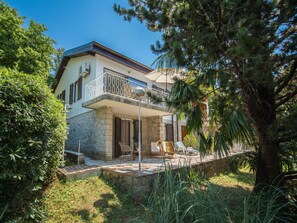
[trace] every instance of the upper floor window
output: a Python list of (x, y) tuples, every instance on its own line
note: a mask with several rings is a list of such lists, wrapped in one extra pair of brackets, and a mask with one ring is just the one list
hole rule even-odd
[(153, 84), (152, 87), (152, 89), (157, 91), (169, 93), (171, 92), (167, 89), (166, 92), (164, 89)]
[(82, 77), (81, 77), (74, 83), (70, 84), (69, 99), (69, 104), (71, 104), (81, 99), (82, 97)]
[(65, 102), (65, 91), (64, 89), (61, 93), (62, 94), (60, 94), (56, 97), (60, 100), (64, 100), (62, 101)]
[(131, 77), (126, 78), (128, 79), (129, 84), (133, 87), (138, 87), (136, 86), (142, 87), (146, 87), (147, 85), (147, 83)]

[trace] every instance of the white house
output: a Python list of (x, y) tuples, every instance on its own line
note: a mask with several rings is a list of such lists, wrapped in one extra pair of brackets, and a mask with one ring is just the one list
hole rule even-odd
[[(55, 95), (64, 101), (68, 109), (67, 114), (67, 121), (69, 130), (68, 139), (66, 143), (66, 148), (72, 150), (77, 151), (79, 142), (80, 142), (80, 151), (93, 158), (108, 160), (119, 157), (121, 153), (119, 142), (130, 145), (133, 149), (138, 141), (138, 99), (133, 92), (134, 87), (139, 86), (161, 97), (165, 97), (165, 84), (159, 84), (147, 79), (145, 75), (153, 70), (152, 69), (111, 49), (104, 46), (96, 42), (92, 42), (87, 44), (65, 51), (56, 76), (57, 83), (53, 87)], [(150, 101), (149, 97), (145, 96), (140, 100), (141, 115), (142, 119), (141, 126), (143, 150), (150, 151), (151, 143), (159, 140), (180, 141), (186, 133), (183, 127), (185, 123), (177, 120), (176, 116), (169, 111), (164, 104), (155, 104)]]

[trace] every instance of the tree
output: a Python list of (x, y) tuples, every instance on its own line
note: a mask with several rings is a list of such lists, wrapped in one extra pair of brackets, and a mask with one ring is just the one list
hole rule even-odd
[[(54, 96), (42, 77), (34, 76), (6, 69), (0, 69), (0, 160), (1, 164), (0, 169), (0, 213), (6, 204), (8, 204), (7, 213), (10, 217), (25, 217), (27, 222), (31, 219), (30, 214), (35, 215), (30, 210), (41, 192), (44, 188), (53, 178), (60, 163), (63, 145), (66, 135), (66, 119), (63, 110), (63, 104)], [(39, 218), (34, 220), (40, 222)]]
[(47, 84), (49, 77), (54, 49), (53, 45), (54, 41), (44, 34), (45, 27), (32, 21), (28, 27), (24, 27), (24, 17), (20, 17), (15, 9), (11, 9), (7, 4), (0, 0), (0, 164), (0, 222), (41, 222), (43, 217), (40, 194), (54, 177), (61, 158), (61, 153), (66, 136), (66, 119), (63, 105), (52, 93)]
[(55, 52), (52, 59), (53, 64), (52, 65), (52, 75), (54, 76), (55, 74), (58, 70), (60, 63), (62, 60), (63, 55), (65, 50), (64, 48), (57, 48), (55, 51)]
[(46, 78), (49, 77), (51, 66), (51, 60), (52, 56), (55, 52), (53, 45), (56, 42), (44, 34), (46, 30), (45, 26), (37, 23), (35, 23), (32, 19), (28, 27), (24, 27), (24, 18), (19, 15), (16, 9), (12, 9), (4, 2), (0, 0), (0, 65), (9, 68), (18, 70), (30, 74), (42, 76)]
[[(220, 92), (214, 98), (213, 103), (220, 107), (224, 115), (221, 120), (231, 115), (235, 117), (232, 111), (237, 111), (246, 116), (247, 123), (252, 123), (255, 141), (258, 145), (258, 157), (256, 177), (256, 189), (265, 184), (277, 184), (276, 178), (281, 174), (280, 155), (280, 143), (297, 138), (296, 125), (293, 131), (281, 123), (282, 111), (286, 105), (296, 99), (297, 92), (296, 79), (297, 58), (296, 54), (297, 48), (297, 5), (297, 1), (276, 0), (272, 1), (258, 0), (253, 1), (233, 0), (229, 1), (223, 0), (202, 0), (196, 1), (192, 0), (174, 1), (142, 0), (128, 0), (131, 8), (127, 9), (118, 5), (114, 6), (115, 11), (129, 21), (133, 18), (146, 23), (147, 28), (153, 31), (162, 32), (163, 43), (158, 42), (151, 48), (155, 52), (175, 60), (178, 66), (185, 67), (195, 78), (190, 84), (182, 80), (176, 82), (173, 88), (172, 98), (185, 100), (183, 104), (188, 105), (195, 100), (205, 97), (198, 89), (202, 86), (210, 86), (214, 89), (213, 94)], [(199, 120), (199, 106), (187, 108), (189, 117), (190, 127), (199, 129), (201, 126)], [(192, 90), (191, 98), (187, 91)], [(246, 119), (241, 114), (241, 120)], [(223, 135), (217, 135), (217, 140)], [(236, 120), (238, 124), (244, 122)], [(227, 118), (224, 124), (228, 124)]]

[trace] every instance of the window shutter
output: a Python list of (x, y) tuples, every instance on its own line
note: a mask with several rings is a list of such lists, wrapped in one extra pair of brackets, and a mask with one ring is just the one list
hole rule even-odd
[(76, 81), (73, 85), (73, 102), (76, 102), (77, 100), (77, 95), (78, 85), (78, 81)]
[(62, 93), (61, 98), (65, 104), (65, 90), (63, 90)]
[(69, 100), (69, 104), (72, 104), (73, 102), (73, 84), (71, 84), (70, 87)]
[(77, 100), (80, 100), (82, 97), (82, 78), (81, 76), (78, 80), (78, 96)]

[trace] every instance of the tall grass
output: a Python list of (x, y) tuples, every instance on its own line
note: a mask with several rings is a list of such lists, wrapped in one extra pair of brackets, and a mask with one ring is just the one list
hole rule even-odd
[(191, 169), (186, 167), (178, 171), (167, 170), (163, 175), (159, 175), (154, 186), (154, 190), (150, 196), (147, 207), (148, 218), (149, 222), (173, 222), (178, 223), (187, 222), (206, 222), (223, 223), (227, 222), (254, 223), (259, 222), (263, 223), (274, 222), (296, 222), (296, 214), (292, 210), (297, 208), (293, 202), (283, 203), (279, 203), (279, 198), (283, 195), (281, 191), (275, 188), (264, 188), (261, 192), (256, 194), (250, 193), (236, 193), (234, 188), (232, 189), (212, 184), (208, 181), (201, 181)]

